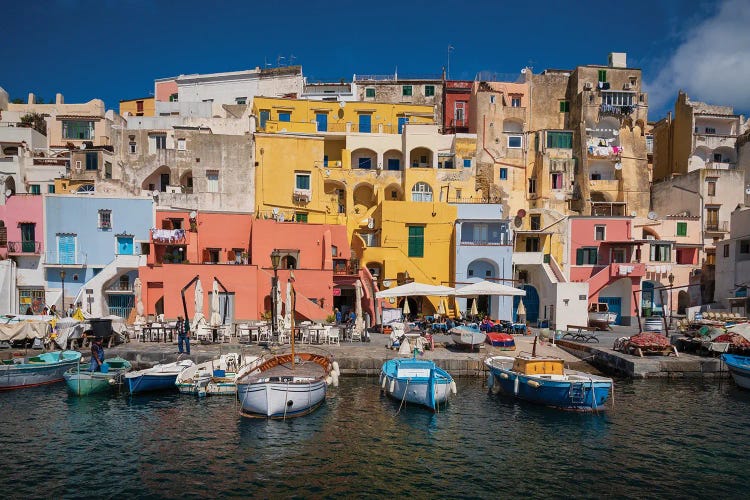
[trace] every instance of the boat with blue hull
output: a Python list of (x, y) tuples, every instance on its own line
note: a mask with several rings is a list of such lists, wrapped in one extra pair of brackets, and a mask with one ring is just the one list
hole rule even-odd
[(390, 397), (398, 401), (412, 403), (424, 406), (434, 411), (442, 404), (446, 404), (450, 393), (456, 394), (456, 385), (451, 375), (430, 360), (417, 359), (413, 357), (387, 360), (382, 366), (380, 377), (381, 390)]
[(26, 388), (59, 382), (63, 380), (66, 371), (80, 363), (81, 353), (74, 351), (52, 351), (29, 357), (5, 360), (0, 365), (0, 390), (6, 390)]
[(123, 358), (116, 357), (114, 358), (106, 359), (102, 366), (102, 371), (92, 372), (86, 369), (81, 370), (80, 365), (67, 371), (64, 375), (69, 392), (78, 396), (86, 396), (92, 394), (110, 391), (113, 388), (120, 385), (123, 375), (132, 369), (132, 364)]
[(501, 356), (488, 357), (484, 362), (490, 372), (488, 386), (493, 393), (501, 392), (518, 399), (566, 410), (583, 411), (598, 411), (603, 409), (611, 394), (613, 383), (612, 379), (576, 371), (564, 369), (564, 360), (557, 358), (522, 355), (516, 358)]
[(731, 354), (722, 354), (721, 359), (727, 366), (736, 384), (740, 387), (746, 389), (750, 389), (750, 357)]
[(186, 359), (170, 363), (158, 364), (150, 368), (131, 372), (125, 374), (124, 378), (131, 394), (163, 390), (174, 390), (176, 387), (176, 380), (179, 374), (184, 370), (195, 365), (192, 360)]

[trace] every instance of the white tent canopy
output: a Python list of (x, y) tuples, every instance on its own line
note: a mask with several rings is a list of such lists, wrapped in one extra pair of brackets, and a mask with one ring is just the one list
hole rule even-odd
[(487, 281), (481, 281), (457, 289), (451, 294), (459, 297), (482, 296), (525, 296), (527, 291), (502, 284)]
[(450, 287), (425, 284), (421, 283), (414, 282), (381, 291), (376, 293), (376, 298), (402, 297), (409, 296), (447, 296), (452, 295), (454, 289)]

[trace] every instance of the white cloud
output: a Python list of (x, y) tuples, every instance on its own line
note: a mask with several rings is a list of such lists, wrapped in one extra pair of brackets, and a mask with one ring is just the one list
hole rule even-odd
[(727, 0), (717, 5), (716, 14), (685, 30), (680, 42), (671, 56), (661, 68), (654, 80), (646, 83), (646, 89), (649, 93), (649, 107), (661, 115), (661, 110), (671, 108), (679, 89), (683, 89), (694, 100), (701, 100), (712, 104), (735, 106), (735, 112), (750, 110), (750, 10), (746, 0)]

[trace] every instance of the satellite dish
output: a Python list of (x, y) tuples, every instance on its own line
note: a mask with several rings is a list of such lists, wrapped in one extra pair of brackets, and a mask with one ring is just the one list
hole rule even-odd
[(525, 217), (526, 213), (527, 212), (523, 209), (519, 209), (517, 213), (517, 218), (521, 218)]
[(637, 212), (635, 211), (631, 211), (630, 215), (633, 217), (637, 216)]
[(326, 176), (330, 176), (331, 172), (330, 173), (330, 169), (326, 169), (325, 172)]
[(621, 162), (617, 162), (616, 164), (615, 162), (614, 168), (617, 170), (622, 170), (622, 164)]
[(343, 101), (339, 101), (339, 104), (340, 108), (344, 108), (346, 104), (346, 102), (342, 100)]
[(656, 212), (650, 211), (647, 216), (649, 220), (657, 220), (658, 218), (658, 216)]
[(525, 68), (523, 68), (520, 70), (521, 74), (525, 74), (527, 71), (527, 69)]
[(514, 219), (514, 225), (517, 227), (521, 227), (522, 225), (522, 218), (517, 216)]
[(372, 218), (368, 218), (367, 228), (372, 229), (374, 228), (374, 219)]
[(191, 219), (195, 219), (197, 216), (197, 212), (195, 211), (191, 211), (189, 215), (189, 216)]
[(85, 142), (83, 143), (79, 146), (79, 149), (83, 149), (82, 150), (86, 149), (86, 144)]
[(12, 190), (8, 189), (5, 192), (6, 197), (10, 197), (13, 193), (12, 194)]
[(152, 196), (155, 198), (159, 196), (160, 192), (158, 190), (154, 190), (152, 193)]
[(745, 193), (748, 195), (750, 195), (750, 186), (749, 186), (745, 189)]

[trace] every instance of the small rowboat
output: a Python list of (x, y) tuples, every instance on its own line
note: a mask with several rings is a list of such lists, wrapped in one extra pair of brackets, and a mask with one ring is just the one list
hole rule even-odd
[(750, 357), (730, 354), (722, 354), (721, 358), (727, 366), (736, 384), (740, 387), (746, 389), (750, 389)]
[(506, 333), (498, 332), (488, 332), (486, 335), (486, 341), (494, 347), (498, 347), (502, 350), (512, 351), (516, 349), (515, 341), (512, 335)]
[(456, 387), (455, 382), (449, 373), (436, 365), (432, 360), (420, 359), (413, 358), (388, 359), (382, 366), (380, 377), (381, 390), (390, 397), (398, 401), (403, 401), (424, 406), (434, 411), (439, 405), (447, 402), (450, 392), (456, 393)]
[(103, 365), (104, 369), (100, 372), (91, 372), (87, 370), (81, 370), (80, 365), (67, 371), (64, 376), (69, 392), (78, 396), (86, 396), (91, 394), (109, 391), (114, 387), (122, 383), (122, 378), (124, 374), (130, 371), (132, 367), (131, 363), (124, 359), (118, 357), (107, 359)]
[(125, 374), (125, 380), (131, 394), (168, 389), (174, 390), (177, 377), (182, 371), (194, 365), (192, 360), (187, 359), (179, 361), (163, 364), (159, 364), (147, 369), (131, 372)]
[(450, 329), (449, 333), (451, 334), (453, 341), (456, 345), (473, 349), (479, 346), (485, 342), (486, 336), (485, 332), (479, 330), (477, 327), (473, 326), (461, 325)]
[(65, 371), (79, 364), (81, 357), (81, 353), (74, 351), (52, 351), (29, 357), (17, 359), (5, 360), (0, 365), (0, 390), (20, 389), (59, 382), (63, 380)]
[(242, 356), (238, 353), (226, 353), (217, 358), (188, 367), (177, 375), (175, 384), (181, 393), (201, 396), (214, 395), (235, 395), (237, 390), (235, 380), (240, 369), (255, 362), (260, 358), (256, 356)]

